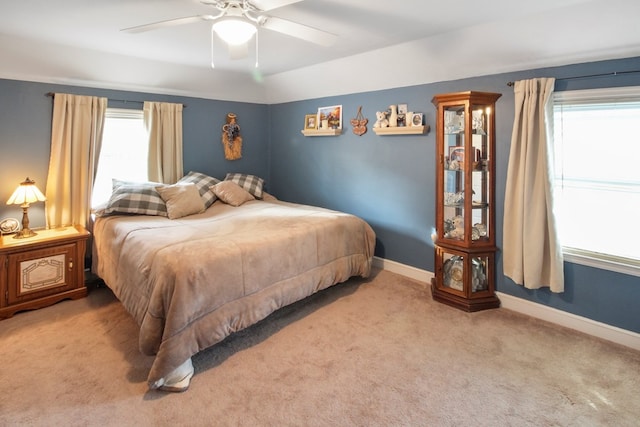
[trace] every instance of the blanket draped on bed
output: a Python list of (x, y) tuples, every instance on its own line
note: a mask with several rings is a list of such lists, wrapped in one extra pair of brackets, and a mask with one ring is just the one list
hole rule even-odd
[(252, 325), (276, 310), (353, 276), (367, 277), (370, 272), (376, 234), (366, 222), (352, 215), (320, 208), (277, 201), (266, 202), (255, 200), (236, 207), (217, 202), (203, 213), (174, 220), (151, 216), (111, 216), (98, 218), (94, 228), (94, 272), (101, 277), (140, 325), (139, 346), (144, 354), (156, 356), (148, 377), (149, 384), (153, 384), (198, 352), (221, 341), (230, 334)]

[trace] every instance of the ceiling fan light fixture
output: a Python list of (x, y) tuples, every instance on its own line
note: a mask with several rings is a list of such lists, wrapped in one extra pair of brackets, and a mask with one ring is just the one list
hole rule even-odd
[(220, 38), (230, 45), (240, 45), (246, 43), (256, 34), (257, 30), (256, 26), (245, 20), (234, 18), (224, 18), (213, 23), (212, 28)]

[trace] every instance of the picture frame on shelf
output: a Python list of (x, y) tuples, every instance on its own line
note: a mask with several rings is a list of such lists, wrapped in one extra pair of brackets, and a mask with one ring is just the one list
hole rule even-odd
[(317, 130), (318, 128), (318, 115), (316, 114), (306, 114), (305, 117), (304, 130)]
[(321, 107), (318, 109), (316, 122), (320, 126), (317, 128), (323, 130), (334, 129), (342, 129), (342, 105), (335, 105), (333, 106)]
[(415, 112), (411, 115), (411, 120), (409, 124), (407, 125), (412, 126), (422, 126), (423, 122), (423, 113)]

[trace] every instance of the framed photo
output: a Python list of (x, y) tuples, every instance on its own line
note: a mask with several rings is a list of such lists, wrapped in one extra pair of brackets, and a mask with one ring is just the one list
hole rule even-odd
[(417, 113), (415, 111), (411, 117), (411, 124), (410, 122), (409, 126), (422, 126), (423, 120), (423, 113)]
[(406, 104), (398, 104), (397, 109), (398, 114), (406, 114), (408, 111), (408, 105)]
[(323, 107), (319, 108), (317, 114), (317, 124), (319, 125), (318, 129), (342, 129), (342, 105), (338, 105), (334, 106)]
[(304, 130), (315, 130), (318, 128), (317, 115), (318, 114), (306, 114), (305, 117)]
[(474, 169), (478, 166), (481, 159), (481, 153), (479, 149), (473, 148), (470, 154), (468, 160), (463, 146), (450, 146), (449, 149), (448, 168), (454, 170), (463, 169), (465, 164), (465, 160), (471, 161)]

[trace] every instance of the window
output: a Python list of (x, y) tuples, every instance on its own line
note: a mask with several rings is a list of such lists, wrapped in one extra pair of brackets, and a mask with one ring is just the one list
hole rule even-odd
[(640, 122), (640, 87), (558, 92), (554, 96), (555, 197), (557, 208), (559, 231), (566, 259), (578, 263), (640, 276), (640, 227), (637, 222), (640, 211), (640, 140), (638, 129)]
[(106, 113), (101, 150), (92, 197), (92, 206), (96, 206), (108, 200), (112, 191), (112, 178), (133, 181), (147, 181), (148, 136), (144, 126), (143, 111), (139, 110), (120, 109), (108, 108)]

